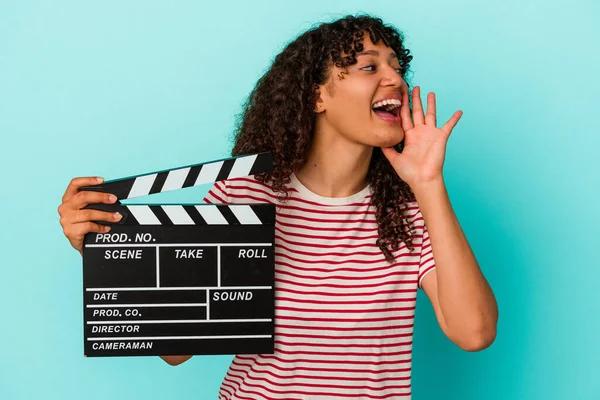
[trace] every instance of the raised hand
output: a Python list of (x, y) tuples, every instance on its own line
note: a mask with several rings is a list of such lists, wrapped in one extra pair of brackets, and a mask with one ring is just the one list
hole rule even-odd
[(400, 114), (402, 119), (402, 126), (405, 133), (403, 153), (399, 153), (392, 147), (381, 148), (384, 154), (400, 177), (404, 181), (412, 188), (417, 185), (433, 181), (442, 178), (442, 173), (447, 141), (453, 129), (462, 115), (462, 111), (456, 111), (453, 115), (441, 128), (437, 128), (435, 96), (433, 92), (429, 93), (427, 99), (427, 112), (425, 116), (420, 97), (420, 86), (415, 86), (412, 95), (413, 102), (412, 119), (408, 102), (408, 94), (403, 95)]

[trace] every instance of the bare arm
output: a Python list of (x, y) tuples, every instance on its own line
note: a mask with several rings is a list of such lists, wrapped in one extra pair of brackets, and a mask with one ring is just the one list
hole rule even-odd
[(429, 233), (436, 269), (423, 278), (422, 285), (434, 308), (439, 324), (446, 336), (464, 350), (471, 351), (481, 350), (489, 346), (495, 340), (498, 317), (498, 310), (495, 297), (477, 262), (468, 242), (452, 209), (444, 183), (438, 180), (422, 187), (417, 186), (414, 191)]
[(160, 359), (161, 358), (170, 365), (172, 366), (176, 366), (188, 360), (193, 356), (191, 355), (188, 355), (184, 356), (160, 356)]

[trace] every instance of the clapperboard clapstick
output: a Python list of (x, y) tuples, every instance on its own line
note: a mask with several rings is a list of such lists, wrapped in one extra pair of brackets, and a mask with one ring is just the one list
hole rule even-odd
[(84, 239), (83, 260), (84, 307), (84, 351), (86, 356), (237, 354), (272, 353), (274, 348), (274, 242), (275, 208), (274, 204), (121, 204), (121, 200), (265, 172), (273, 167), (270, 152), (219, 160), (115, 180), (79, 189), (112, 193), (120, 200), (114, 204), (91, 204), (88, 208), (122, 213), (123, 217), (108, 233), (88, 233)]

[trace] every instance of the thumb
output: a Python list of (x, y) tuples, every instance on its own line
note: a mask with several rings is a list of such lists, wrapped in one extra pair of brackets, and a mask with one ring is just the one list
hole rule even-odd
[(381, 147), (381, 149), (384, 155), (392, 165), (393, 165), (398, 158), (402, 156), (402, 153), (400, 153), (393, 147)]

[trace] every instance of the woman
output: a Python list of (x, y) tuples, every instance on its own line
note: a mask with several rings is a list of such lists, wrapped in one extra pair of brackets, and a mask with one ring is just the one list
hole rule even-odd
[[(269, 173), (217, 182), (203, 201), (211, 203), (238, 203), (269, 202), (277, 204), (275, 255), (276, 285), (275, 354), (236, 356), (222, 384), (220, 399), (303, 398), (340, 398), (409, 399), (413, 326), (417, 289), (422, 288), (431, 301), (440, 326), (446, 336), (464, 350), (475, 351), (488, 347), (495, 339), (498, 314), (495, 298), (477, 263), (449, 202), (442, 173), (447, 139), (462, 114), (459, 110), (441, 128), (436, 127), (435, 94), (428, 93), (426, 115), (422, 108), (419, 86), (410, 91), (405, 79), (412, 56), (404, 46), (402, 34), (375, 17), (351, 16), (308, 30), (288, 45), (277, 57), (251, 93), (236, 131), (233, 156), (270, 150), (276, 167)], [(106, 193), (77, 192), (78, 187), (95, 183), (93, 178), (75, 178), (68, 187), (59, 210), (64, 231), (73, 246), (81, 252), (84, 233), (107, 231), (92, 220), (115, 221), (112, 215), (98, 211), (78, 212), (88, 203), (113, 202)], [(192, 356), (161, 356), (170, 365), (180, 364)], [(412, 116), (408, 97), (412, 97)]]

